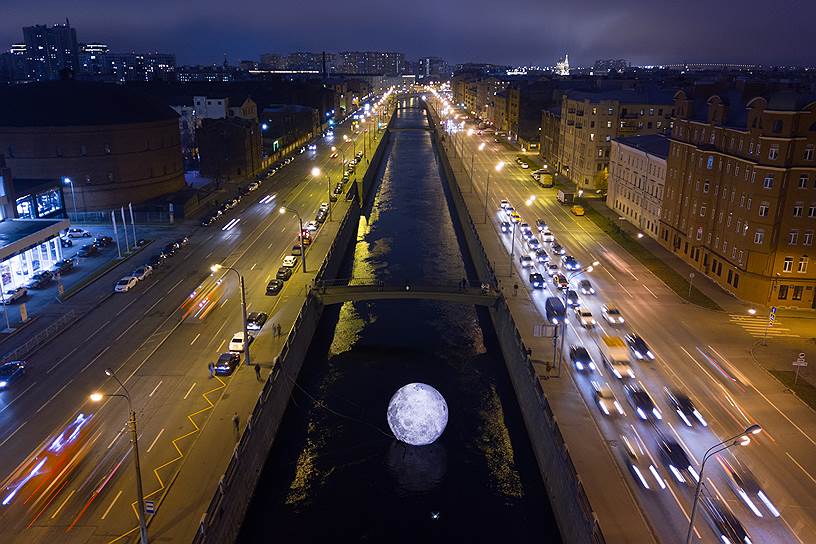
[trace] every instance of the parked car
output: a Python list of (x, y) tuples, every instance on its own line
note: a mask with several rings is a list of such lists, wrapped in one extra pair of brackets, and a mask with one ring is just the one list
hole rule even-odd
[(6, 389), (11, 383), (20, 379), (25, 373), (25, 369), (26, 363), (23, 361), (11, 361), (0, 365), (0, 390)]
[(114, 292), (126, 292), (135, 287), (139, 280), (133, 276), (126, 276), (117, 281), (114, 287)]
[(74, 260), (69, 258), (70, 259), (64, 259), (56, 262), (52, 269), (52, 273), (58, 273), (63, 274), (71, 271), (74, 267)]
[(95, 256), (99, 254), (99, 250), (97, 246), (93, 244), (86, 244), (80, 248), (76, 255), (79, 257), (90, 257)]
[(548, 230), (548, 226), (545, 220), (540, 218), (536, 220), (536, 226), (539, 232), (549, 231)]
[(152, 256), (148, 261), (147, 265), (154, 269), (154, 270), (159, 267), (163, 264), (165, 260), (165, 256), (160, 253)]
[[(230, 341), (228, 348), (230, 352), (243, 352), (245, 344), (245, 338), (243, 330), (235, 333)], [(248, 340), (248, 344), (251, 344), (254, 338), (251, 334), (247, 336)]]
[(139, 267), (133, 271), (132, 276), (136, 278), (138, 281), (142, 281), (152, 274), (153, 268), (149, 265), (144, 265)]
[(69, 238), (73, 238), (90, 237), (93, 235), (88, 231), (78, 227), (71, 227), (66, 230), (66, 236)]
[(60, 241), (61, 247), (69, 247), (73, 246), (73, 242), (70, 238), (65, 235), (61, 235), (60, 237)]
[(283, 266), (278, 269), (276, 275), (276, 279), (283, 281), (288, 280), (292, 275), (292, 268)]
[(240, 363), (240, 356), (236, 353), (227, 352), (221, 354), (214, 366), (214, 373), (217, 375), (231, 375)]
[(270, 296), (277, 295), (281, 291), (284, 286), (284, 281), (280, 279), (273, 279), (268, 282), (266, 289), (266, 295)]
[(24, 287), (19, 287), (6, 290), (3, 295), (3, 303), (7, 305), (15, 302), (27, 294), (27, 289)]
[(500, 228), (502, 233), (509, 233), (512, 231), (512, 227), (511, 223), (506, 221), (502, 221), (500, 224)]
[(100, 247), (105, 247), (111, 245), (114, 241), (112, 237), (108, 236), (98, 236), (94, 238), (93, 243)]
[(247, 317), (247, 326), (248, 330), (256, 331), (260, 330), (268, 319), (268, 314), (261, 312), (251, 312)]
[(282, 262), (282, 267), (292, 268), (296, 267), (298, 262), (298, 258), (296, 256), (292, 255), (289, 255), (285, 256)]
[(294, 245), (291, 250), (291, 255), (295, 256), (299, 256), (302, 255), (302, 247), (298, 244), (299, 245)]
[(28, 282), (26, 286), (27, 288), (34, 289), (42, 288), (49, 284), (53, 280), (53, 275), (48, 271), (43, 271), (33, 275)]

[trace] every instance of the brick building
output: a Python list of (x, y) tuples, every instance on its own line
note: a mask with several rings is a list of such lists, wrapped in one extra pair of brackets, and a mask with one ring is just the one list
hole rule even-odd
[(240, 179), (251, 175), (261, 168), (262, 152), (262, 140), (260, 127), (255, 121), (238, 117), (228, 117), (220, 119), (203, 119), (197, 134), (200, 156), (200, 171), (202, 176), (218, 180), (226, 180), (236, 178)]

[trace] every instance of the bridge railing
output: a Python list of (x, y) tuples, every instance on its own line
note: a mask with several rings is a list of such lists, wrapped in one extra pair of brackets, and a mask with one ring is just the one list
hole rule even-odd
[(427, 292), (481, 294), (501, 295), (497, 287), (488, 283), (474, 285), (466, 280), (438, 282), (430, 283), (426, 281), (415, 282), (410, 279), (396, 281), (392, 279), (382, 280), (375, 278), (346, 278), (348, 279), (322, 280), (316, 281), (314, 288), (317, 294), (341, 288), (352, 290), (378, 291), (412, 291)]

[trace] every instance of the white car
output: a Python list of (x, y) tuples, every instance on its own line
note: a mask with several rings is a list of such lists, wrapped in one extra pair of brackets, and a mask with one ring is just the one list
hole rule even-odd
[(317, 145), (315, 144), (310, 144), (306, 147), (308, 147), (308, 150), (313, 151), (317, 149)]
[(534, 260), (530, 255), (520, 255), (519, 258), (520, 263), (523, 269), (524, 268), (530, 268), (533, 266)]
[(304, 229), (310, 232), (314, 232), (318, 230), (318, 223), (315, 221), (310, 221), (305, 224)]
[(596, 321), (593, 316), (591, 310), (586, 307), (582, 306), (575, 307), (575, 315), (581, 325), (586, 328), (590, 328), (596, 325)]
[[(228, 348), (230, 352), (244, 352), (244, 331), (239, 331), (234, 334), (229, 344)], [(250, 345), (254, 339), (254, 338), (251, 334), (247, 337), (249, 338)]]
[(145, 279), (151, 275), (153, 270), (152, 266), (144, 265), (133, 271), (132, 276), (136, 278), (137, 280), (141, 281)]
[(19, 299), (23, 297), (27, 294), (27, 289), (24, 287), (19, 287), (6, 290), (3, 296), (3, 301), (5, 305), (11, 304)]
[(66, 235), (70, 238), (74, 238), (91, 237), (92, 235), (90, 232), (84, 229), (76, 227), (72, 227), (67, 229)]
[(515, 208), (509, 205), (509, 204), (503, 208), (507, 216), (511, 216), (515, 210)]
[(502, 209), (506, 209), (506, 207), (510, 206), (509, 201), (505, 199), (502, 199), (500, 202), (500, 208)]
[(133, 288), (138, 282), (137, 278), (133, 276), (126, 276), (122, 278), (115, 284), (114, 289), (115, 292), (126, 292)]
[(297, 257), (292, 255), (288, 255), (283, 259), (282, 264), (282, 266), (288, 268), (293, 268), (297, 265), (298, 261)]
[(248, 190), (250, 191), (254, 191), (258, 189), (260, 185), (259, 184), (258, 182), (251, 182), (247, 187)]
[(611, 325), (619, 325), (624, 323), (625, 321), (620, 311), (617, 307), (610, 304), (604, 304), (601, 309), (604, 320)]
[(522, 162), (520, 166), (521, 166), (522, 169), (528, 169), (529, 167), (528, 163), (524, 162)]
[(548, 230), (544, 230), (541, 234), (541, 240), (544, 242), (553, 242), (554, 240), (554, 235)]
[(319, 207), (319, 210), (322, 211), (327, 212), (329, 208), (329, 204), (326, 202), (322, 202)]
[(559, 269), (558, 265), (553, 263), (548, 263), (546, 266), (546, 271), (549, 276), (552, 276), (558, 273)]
[(538, 239), (533, 236), (531, 236), (527, 241), (527, 245), (530, 250), (535, 251), (541, 248), (541, 244)]
[(608, 416), (614, 412), (624, 417), (625, 413), (611, 388), (607, 383), (601, 384), (593, 380), (592, 385), (596, 402), (603, 413)]

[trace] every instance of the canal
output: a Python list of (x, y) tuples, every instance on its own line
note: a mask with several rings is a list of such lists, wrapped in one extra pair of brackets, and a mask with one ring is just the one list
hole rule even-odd
[[(507, 372), (488, 318), (472, 307), (428, 301), (350, 303), (326, 310), (308, 354), (240, 534), (239, 542), (282, 541), (397, 542), (561, 542)], [(355, 278), (371, 278), (384, 281), (456, 282), (469, 275), (451, 218), (424, 112), (419, 109), (398, 110), (387, 152), (378, 175), (378, 190), (369, 214), (360, 223), (356, 244), (349, 254), (348, 273)], [(449, 406), (449, 424), (440, 439), (430, 446), (411, 447), (394, 440), (386, 420), (386, 408), (393, 393), (404, 384), (417, 381), (431, 384), (443, 394)]]

